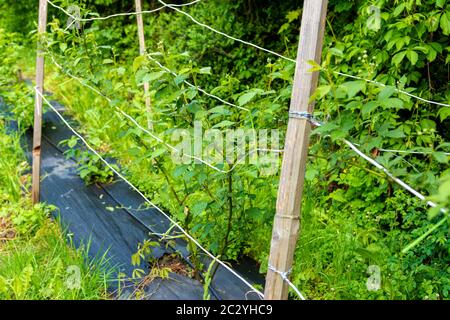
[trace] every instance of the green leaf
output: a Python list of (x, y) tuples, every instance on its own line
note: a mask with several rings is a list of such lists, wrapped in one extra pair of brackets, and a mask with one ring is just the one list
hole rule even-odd
[(325, 86), (321, 86), (317, 88), (318, 98), (323, 98), (324, 96), (328, 94), (331, 89), (331, 86), (329, 85), (323, 85)]
[(440, 209), (442, 208), (436, 207), (432, 207), (434, 208), (430, 208), (428, 212), (428, 218), (429, 220), (433, 219), (441, 213)]
[(293, 11), (289, 11), (287, 15), (286, 14), (286, 18), (287, 18), (289, 23), (299, 18), (300, 14), (300, 9)]
[(435, 60), (437, 56), (437, 51), (430, 47), (429, 52), (428, 50), (427, 57), (428, 61), (430, 61), (431, 62)]
[(179, 75), (174, 78), (174, 83), (178, 86), (185, 81), (188, 77), (187, 75)]
[(400, 109), (402, 108), (404, 104), (402, 100), (398, 98), (389, 98), (381, 101), (381, 105), (385, 108), (393, 108)]
[(253, 98), (259, 94), (263, 93), (264, 91), (260, 89), (254, 89), (240, 96), (238, 100), (238, 105), (241, 106), (242, 106), (250, 102)]
[(60, 43), (59, 45), (61, 52), (65, 52), (67, 49), (67, 44), (65, 43)]
[(282, 33), (284, 31), (288, 30), (290, 25), (289, 23), (284, 23), (280, 28), (278, 31), (278, 33)]
[(447, 0), (436, 0), (436, 6), (442, 8), (443, 8)]
[(228, 107), (223, 105), (221, 105), (216, 107), (215, 107), (207, 111), (210, 112), (208, 113), (223, 115), (228, 115), (232, 114), (228, 109)]
[(203, 67), (205, 68), (201, 68), (199, 71), (200, 74), (206, 74), (211, 75), (211, 67)]
[(309, 72), (314, 72), (319, 71), (321, 70), (321, 66), (315, 61), (313, 60), (309, 60), (306, 62), (312, 66), (312, 68), (307, 71)]
[(254, 208), (247, 209), (245, 212), (246, 215), (252, 219), (258, 221), (262, 221), (264, 217), (264, 211), (259, 208), (253, 207)]
[(79, 174), (81, 178), (82, 179), (86, 178), (90, 173), (91, 171), (88, 169), (84, 169), (80, 171)]
[(407, 57), (410, 61), (412, 65), (415, 65), (416, 64), (418, 59), (418, 55), (415, 51), (411, 50), (408, 50), (406, 54)]
[(67, 144), (69, 148), (74, 148), (78, 141), (79, 140), (75, 137), (71, 137), (73, 138), (69, 139)]
[(348, 134), (348, 131), (339, 129), (335, 130), (330, 133), (330, 136), (332, 139), (334, 141), (346, 138)]
[(405, 136), (405, 135), (402, 129), (400, 127), (394, 130), (391, 130), (386, 133), (385, 134), (386, 137), (395, 138), (404, 138)]
[(140, 261), (141, 261), (139, 253), (136, 253), (132, 255), (131, 258), (132, 265), (135, 266), (140, 265)]
[(440, 22), (440, 26), (443, 31), (443, 34), (446, 35), (450, 35), (450, 14), (449, 12), (445, 12), (441, 15)]
[(403, 51), (398, 53), (393, 56), (392, 61), (394, 64), (398, 66), (402, 61), (406, 54), (406, 51)]
[(145, 74), (142, 80), (142, 83), (149, 82), (156, 80), (162, 77), (166, 72), (164, 71), (160, 71), (158, 72), (154, 72)]
[(98, 138), (98, 137), (94, 137), (90, 139), (90, 143), (97, 147), (101, 145), (102, 143), (101, 139)]
[(405, 3), (402, 3), (396, 7), (393, 12), (393, 16), (396, 17), (402, 13), (405, 8)]
[(153, 159), (163, 154), (167, 151), (165, 148), (159, 148), (154, 151), (152, 151), (151, 156), (148, 158)]
[(365, 117), (368, 115), (380, 105), (378, 101), (371, 101), (363, 105), (361, 112), (362, 110), (362, 114), (364, 118)]
[(343, 57), (344, 53), (343, 55), (343, 51), (334, 47), (330, 49), (329, 48), (329, 52), (334, 55), (336, 56)]
[(357, 80), (359, 81), (352, 81), (346, 82), (341, 85), (347, 93), (348, 97), (348, 98), (352, 98), (358, 93), (361, 91), (364, 91), (366, 87), (366, 82), (361, 80)]
[(187, 109), (190, 113), (194, 114), (203, 109), (201, 107), (196, 100), (195, 102), (195, 100), (191, 102), (187, 105)]
[(340, 127), (336, 124), (332, 122), (328, 122), (330, 123), (325, 123), (325, 124), (317, 128), (313, 131), (316, 134), (327, 134)]
[(236, 123), (228, 120), (224, 120), (217, 124), (212, 127), (213, 129), (227, 127), (231, 126), (235, 124)]
[(329, 195), (329, 199), (330, 198), (339, 202), (345, 202), (348, 200), (345, 197), (343, 189), (338, 189)]
[(189, 100), (192, 100), (197, 94), (198, 93), (196, 88), (192, 87), (189, 87), (187, 91), (186, 90), (186, 95)]
[(315, 177), (319, 176), (320, 172), (316, 169), (310, 168), (312, 169), (307, 169), (305, 175), (305, 179), (309, 181), (312, 181)]
[(142, 70), (138, 70), (135, 74), (135, 78), (136, 84), (142, 84), (143, 82), (142, 80), (146, 74), (146, 70), (140, 69)]
[(450, 107), (443, 107), (439, 109), (438, 114), (440, 118), (441, 122), (445, 120), (450, 117)]
[(177, 166), (173, 172), (173, 174), (172, 174), (174, 178), (177, 178), (183, 175), (187, 170), (187, 166)]
[(444, 180), (439, 187), (439, 196), (441, 197), (441, 201), (446, 201), (450, 196), (450, 179)]
[(433, 157), (440, 163), (447, 164), (448, 162), (448, 156), (443, 152), (433, 152)]
[(428, 119), (424, 119), (420, 120), (421, 129), (436, 129), (436, 124), (433, 120)]
[(392, 94), (396, 92), (396, 88), (392, 86), (387, 86), (383, 88), (378, 95), (378, 99), (380, 100), (384, 100), (392, 96)]
[(131, 147), (133, 148), (129, 148), (128, 151), (129, 154), (136, 157), (137, 155), (138, 157), (141, 153), (142, 152), (140, 148), (136, 147)]
[(208, 202), (206, 201), (197, 201), (191, 208), (191, 212), (195, 215), (199, 215), (203, 213), (206, 209), (208, 205)]

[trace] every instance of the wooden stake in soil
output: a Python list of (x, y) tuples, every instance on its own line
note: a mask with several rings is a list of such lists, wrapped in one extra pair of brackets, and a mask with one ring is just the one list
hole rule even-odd
[[(42, 119), (42, 96), (36, 93), (35, 98), (34, 123), (33, 144), (32, 157), (33, 161), (32, 166), (32, 200), (33, 204), (38, 203), (40, 194), (40, 174), (41, 152)], [(36, 67), (36, 90), (43, 95), (44, 83), (44, 41), (43, 39), (46, 31), (47, 17), (47, 0), (39, 0), (39, 10), (38, 33)]]
[[(277, 200), (276, 213), (274, 221), (269, 262), (269, 266), (280, 273), (289, 272), (292, 266), (294, 252), (300, 228), (300, 213), (305, 172), (308, 150), (311, 125), (306, 118), (308, 114), (312, 114), (314, 106), (314, 101), (309, 101), (317, 86), (318, 72), (308, 71), (313, 67), (308, 61), (312, 60), (320, 64), (328, 0), (305, 0), (303, 10), (295, 76), (290, 108), (290, 117), (288, 125)], [(287, 299), (289, 287), (280, 274), (269, 269), (266, 278), (265, 299), (271, 300)]]
[[(142, 13), (142, 4), (141, 0), (135, 0), (135, 4), (137, 15), (136, 14), (137, 22), (138, 34), (140, 50), (140, 56), (144, 56), (146, 52), (145, 37), (143, 20)], [(148, 123), (148, 127), (151, 131), (153, 129), (152, 118), (151, 100), (149, 96), (149, 82), (144, 82), (145, 105), (146, 106)]]

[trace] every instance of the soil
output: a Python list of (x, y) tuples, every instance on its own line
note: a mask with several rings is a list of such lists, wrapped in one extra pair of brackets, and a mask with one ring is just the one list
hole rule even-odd
[(174, 254), (166, 254), (161, 257), (157, 263), (157, 266), (159, 266), (159, 268), (168, 268), (172, 271), (171, 272), (175, 273), (192, 278), (194, 274), (194, 272), (178, 255)]
[(8, 218), (2, 217), (0, 217), (0, 245), (1, 245), (7, 241), (14, 239), (16, 235), (16, 233), (13, 226), (11, 222)]

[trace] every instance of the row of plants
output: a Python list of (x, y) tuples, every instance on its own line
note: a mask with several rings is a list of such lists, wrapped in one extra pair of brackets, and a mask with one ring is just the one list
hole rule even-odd
[[(327, 123), (314, 130), (307, 169), (301, 231), (292, 275), (294, 282), (308, 298), (323, 299), (438, 299), (447, 298), (450, 286), (448, 274), (449, 250), (447, 217), (438, 209), (448, 207), (450, 192), (448, 163), (449, 107), (428, 104), (396, 91), (396, 87), (425, 98), (449, 104), (448, 71), (449, 5), (444, 1), (411, 0), (396, 2), (362, 1), (330, 1), (323, 57), (319, 86), (316, 95), (316, 116)], [(146, 17), (147, 47), (151, 58), (139, 57), (134, 16), (83, 24), (82, 29), (66, 29), (66, 17), (52, 8), (47, 37), (48, 88), (66, 105), (91, 144), (106, 155), (117, 158), (125, 174), (156, 203), (165, 209), (214, 253), (232, 262), (247, 254), (258, 262), (262, 273), (266, 271), (279, 177), (278, 172), (270, 175), (264, 174), (269, 164), (280, 163), (280, 157), (261, 158), (257, 164), (238, 165), (234, 171), (224, 174), (201, 164), (174, 164), (170, 150), (138, 128), (115, 109), (121, 109), (134, 117), (144, 127), (148, 119), (144, 104), (143, 83), (150, 82), (154, 133), (169, 144), (178, 144), (172, 138), (176, 127), (193, 131), (194, 121), (201, 121), (203, 129), (278, 129), (283, 143), (294, 70), (294, 64), (205, 31), (184, 16), (167, 9)], [(183, 9), (201, 21), (234, 36), (246, 39), (292, 58), (296, 52), (301, 5), (295, 1), (253, 3), (249, 1), (206, 1)], [(403, 179), (437, 202), (439, 208), (431, 210), (358, 157), (341, 142), (343, 138), (353, 141), (397, 176)], [(65, 7), (76, 4), (82, 7), (82, 15), (97, 11), (104, 15), (122, 10), (133, 11), (124, 1), (96, 1), (88, 5), (80, 1), (54, 1)], [(186, 85), (184, 79), (249, 111), (229, 107)], [(370, 291), (367, 287), (371, 266), (377, 266), (381, 279), (381, 289)], [(385, 87), (340, 76), (334, 72), (343, 72), (383, 83)], [(16, 113), (25, 125), (30, 123), (32, 104), (24, 104), (29, 114)], [(83, 79), (83, 83), (97, 88), (108, 100), (87, 88), (67, 73)], [(382, 148), (420, 151), (424, 154), (383, 152)], [(175, 76), (158, 67), (151, 59), (157, 60), (179, 75)], [(225, 172), (236, 163), (221, 164)], [(51, 63), (54, 59), (63, 70)], [(146, 4), (149, 9), (158, 5)]]

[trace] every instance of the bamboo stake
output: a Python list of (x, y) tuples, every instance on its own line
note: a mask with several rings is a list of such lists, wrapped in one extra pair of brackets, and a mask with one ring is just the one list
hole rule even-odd
[[(145, 37), (143, 20), (142, 13), (142, 0), (135, 0), (135, 4), (137, 15), (136, 14), (137, 22), (138, 34), (140, 50), (140, 56), (144, 56), (146, 52)], [(149, 82), (144, 82), (145, 105), (147, 112), (148, 126), (149, 130), (153, 130), (152, 115), (151, 100), (149, 94)]]
[[(42, 96), (36, 93), (35, 98), (34, 123), (33, 142), (32, 159), (33, 157), (32, 170), (32, 201), (34, 205), (39, 202), (40, 192), (40, 175), (41, 153), (42, 118)], [(39, 0), (39, 10), (38, 33), (36, 67), (36, 90), (43, 94), (44, 82), (44, 43), (43, 38), (46, 32), (47, 18), (47, 0)]]
[[(289, 272), (292, 266), (293, 258), (300, 227), (300, 215), (306, 163), (308, 155), (309, 138), (311, 125), (305, 118), (290, 118), (288, 124), (277, 202), (276, 213), (274, 221), (269, 262), (269, 266), (282, 273)], [(297, 58), (297, 62), (290, 108), (290, 112), (304, 112), (313, 113), (314, 101), (309, 101), (317, 86), (318, 78), (318, 72), (308, 71), (313, 67), (307, 62), (313, 60), (318, 64), (320, 64), (328, 0), (305, 0), (303, 10)], [(287, 299), (289, 287), (280, 274), (269, 269), (266, 277), (265, 298), (269, 300)]]

